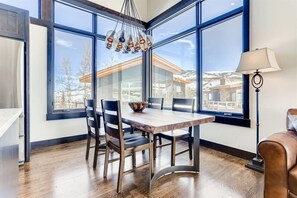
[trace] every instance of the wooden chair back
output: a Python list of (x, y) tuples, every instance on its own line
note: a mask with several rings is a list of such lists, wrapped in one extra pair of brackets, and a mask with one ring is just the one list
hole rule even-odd
[(119, 140), (119, 144), (122, 149), (124, 146), (123, 134), (122, 123), (121, 109), (120, 102), (119, 100), (115, 101), (101, 100), (102, 110), (103, 119), (104, 123), (105, 132), (107, 137), (107, 141), (109, 141), (110, 138), (114, 138)]
[(163, 108), (164, 98), (148, 98), (148, 108), (157, 109), (163, 110)]
[(96, 138), (99, 138), (99, 133), (100, 123), (100, 119), (99, 121), (96, 112), (96, 103), (94, 99), (87, 99), (84, 101), (85, 105), (85, 109), (86, 117), (87, 127), (89, 135), (94, 134)]
[(173, 98), (172, 109), (174, 111), (186, 112), (193, 113), (194, 111), (194, 109), (195, 99), (176, 98)]

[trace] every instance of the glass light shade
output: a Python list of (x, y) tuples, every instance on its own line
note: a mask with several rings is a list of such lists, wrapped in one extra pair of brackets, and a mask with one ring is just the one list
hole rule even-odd
[(129, 36), (125, 30), (120, 30), (116, 35), (120, 42), (125, 43), (129, 38)]
[(148, 46), (152, 46), (153, 42), (153, 39), (151, 35), (147, 35), (147, 42)]
[(144, 52), (148, 50), (148, 47), (146, 43), (145, 43), (141, 45), (141, 49), (143, 53)]
[(252, 51), (242, 53), (239, 65), (236, 71), (245, 74), (251, 74), (257, 71), (257, 70), (261, 72), (269, 72), (281, 70), (276, 60), (274, 52), (271, 49), (267, 48), (262, 48), (264, 49), (259, 49)]
[(113, 30), (111, 30), (107, 32), (106, 37), (106, 41), (112, 43), (114, 41), (115, 31)]
[(130, 48), (134, 48), (134, 44), (133, 39), (131, 34), (128, 41), (128, 45)]
[(143, 33), (139, 32), (139, 43), (141, 44), (145, 44), (146, 42), (145, 37)]
[[(134, 53), (140, 51), (140, 50), (145, 51), (149, 49), (153, 44), (153, 40), (151, 36), (147, 36), (144, 28), (141, 23), (135, 24), (139, 21), (141, 21), (134, 3), (133, 0), (124, 0), (123, 3), (121, 12), (119, 18), (123, 18), (122, 14), (132, 18), (136, 19), (134, 24), (134, 20), (128, 20), (118, 19), (114, 30), (108, 31), (106, 37), (106, 47), (109, 49), (114, 49), (117, 51), (121, 51), (124, 53), (130, 52)], [(117, 31), (117, 27), (121, 27), (121, 31)], [(116, 43), (116, 45), (113, 44)]]
[(120, 51), (123, 47), (123, 43), (119, 41), (116, 48), (120, 49)]
[(136, 46), (134, 48), (136, 53), (137, 52), (141, 50), (141, 49), (140, 45), (137, 39), (134, 46)]
[(112, 44), (112, 47), (109, 49), (116, 50), (118, 44), (117, 39), (116, 37), (115, 40)]

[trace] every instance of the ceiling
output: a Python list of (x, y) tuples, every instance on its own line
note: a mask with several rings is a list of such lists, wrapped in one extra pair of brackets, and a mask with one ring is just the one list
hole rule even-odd
[[(135, 3), (142, 20), (146, 22), (150, 21), (152, 19), (160, 14), (165, 11), (172, 6), (181, 1), (182, 0), (169, 0), (171, 1), (165, 0), (135, 0)], [(120, 11), (124, 0), (89, 0), (89, 1), (117, 11)]]

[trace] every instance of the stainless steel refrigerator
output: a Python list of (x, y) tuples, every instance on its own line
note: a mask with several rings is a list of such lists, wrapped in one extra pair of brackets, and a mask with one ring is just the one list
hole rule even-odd
[[(0, 37), (0, 108), (20, 108), (24, 109), (24, 59), (24, 43), (20, 41), (8, 38)], [(24, 163), (24, 113), (20, 119), (19, 144), (19, 163), (22, 164)]]

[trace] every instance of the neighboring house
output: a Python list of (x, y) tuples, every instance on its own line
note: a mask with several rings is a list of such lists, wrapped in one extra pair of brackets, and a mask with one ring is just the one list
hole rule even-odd
[[(138, 74), (142, 74), (142, 58), (138, 57), (106, 68), (101, 70), (96, 73), (97, 83), (97, 92), (99, 101), (104, 95), (104, 99), (120, 99), (124, 105), (131, 101), (142, 101), (142, 77)], [(195, 71), (184, 71), (179, 67), (171, 62), (153, 53), (152, 60), (153, 67), (152, 70), (152, 96), (163, 97), (165, 101), (164, 106), (169, 108), (173, 97), (182, 98), (196, 98), (196, 75)], [(203, 107), (208, 110), (242, 110), (242, 83), (241, 75), (230, 72), (221, 72), (217, 73), (203, 73)], [(92, 79), (92, 75), (90, 74), (85, 76), (80, 77), (79, 80), (82, 83), (91, 83)]]
[(240, 111), (242, 110), (242, 77), (240, 74), (236, 74), (231, 72), (223, 72), (221, 73), (215, 73), (209, 74), (211, 73), (203, 74), (207, 77), (204, 78), (203, 102), (203, 108), (210, 110), (220, 110), (227, 111), (231, 110)]
[[(124, 104), (130, 101), (142, 101), (142, 82), (141, 76), (136, 74), (142, 74), (142, 57), (138, 57), (115, 65), (101, 70), (96, 73), (97, 83), (97, 92), (99, 100), (103, 94), (105, 99), (121, 99)], [(181, 68), (177, 66), (163, 58), (153, 53), (153, 83), (153, 95), (158, 92), (159, 97), (164, 97), (165, 101), (172, 100), (172, 93), (175, 93), (176, 97), (185, 97), (186, 93), (186, 84), (190, 83), (191, 81), (185, 79), (181, 76), (174, 76), (182, 72)], [(92, 79), (92, 75), (90, 74), (85, 76), (80, 77), (79, 80), (82, 83), (91, 83)]]

